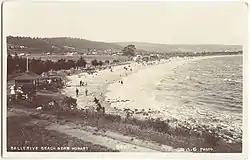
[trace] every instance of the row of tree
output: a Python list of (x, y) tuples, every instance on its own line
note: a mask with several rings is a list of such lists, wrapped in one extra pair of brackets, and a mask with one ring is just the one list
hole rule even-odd
[[(55, 62), (50, 60), (46, 60), (46, 61), (39, 59), (34, 59), (34, 58), (29, 60), (29, 70), (35, 73), (40, 74), (44, 72), (47, 72), (52, 69), (53, 70), (58, 70), (65, 69), (65, 70), (78, 67), (86, 67), (87, 62), (86, 61), (83, 57), (79, 57), (81, 58), (76, 61), (72, 60), (67, 60), (64, 58), (59, 60)], [(16, 55), (15, 56), (11, 56), (10, 53), (7, 58), (7, 71), (8, 75), (13, 73), (17, 73), (24, 72), (26, 69), (26, 62), (27, 64), (26, 58), (23, 58)], [(104, 61), (106, 62), (101, 61), (97, 61), (96, 59), (94, 60), (92, 60), (91, 63), (94, 66), (101, 66), (104, 64), (108, 64), (110, 63), (109, 60)], [(118, 61), (114, 61), (112, 62), (116, 62)]]

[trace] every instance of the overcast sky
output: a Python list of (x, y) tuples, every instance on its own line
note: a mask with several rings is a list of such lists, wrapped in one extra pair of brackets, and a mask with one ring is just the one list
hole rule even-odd
[(152, 42), (166, 44), (242, 44), (246, 35), (247, 19), (247, 7), (245, 3), (239, 2), (224, 3), (214, 2), (204, 3), (179, 2), (175, 3), (165, 2), (93, 2), (76, 2), (72, 3), (60, 2), (55, 3), (21, 2), (6, 2), (4, 5), (4, 32), (8, 35), (13, 35), (39, 37), (75, 37), (98, 41), (114, 42), (127, 41)]

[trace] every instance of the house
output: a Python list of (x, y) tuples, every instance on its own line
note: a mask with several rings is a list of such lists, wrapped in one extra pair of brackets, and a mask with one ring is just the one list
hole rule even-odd
[(29, 72), (31, 71), (23, 73), (22, 74), (14, 78), (15, 82), (16, 87), (17, 86), (28, 85), (33, 85), (35, 86), (37, 82), (39, 75), (33, 72)]
[(159, 59), (159, 55), (158, 54), (154, 55), (155, 54), (150, 54), (150, 55), (149, 59), (152, 60), (158, 60)]
[(28, 71), (30, 72), (27, 72), (23, 73), (18, 76), (14, 78), (15, 82), (15, 86), (18, 87), (22, 87), (24, 93), (33, 92), (35, 91), (38, 81), (38, 77), (40, 76), (35, 73)]

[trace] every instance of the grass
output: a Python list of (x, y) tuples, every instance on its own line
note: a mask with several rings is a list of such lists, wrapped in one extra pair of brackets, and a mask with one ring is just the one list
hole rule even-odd
[[(168, 124), (168, 122), (161, 121), (160, 119), (155, 119), (141, 120), (134, 118), (123, 118), (119, 115), (107, 114), (99, 114), (95, 112), (89, 112), (86, 110), (81, 111), (77, 109), (70, 110), (66, 109), (50, 108), (45, 108), (44, 113), (56, 116), (56, 119), (65, 121), (66, 122), (72, 122), (76, 124), (87, 125), (100, 128), (101, 129), (109, 130), (123, 134), (139, 138), (139, 139), (151, 141), (171, 146), (175, 148), (194, 148), (192, 147), (201, 148), (212, 148), (213, 150), (209, 152), (224, 153), (242, 153), (242, 143), (229, 144), (220, 139), (217, 138), (217, 136), (206, 131), (202, 135), (192, 134), (189, 129), (183, 128), (178, 128), (173, 130)], [(47, 94), (40, 95), (35, 99), (35, 104), (42, 103), (45, 105), (50, 101), (55, 100), (60, 101), (65, 97), (60, 94), (55, 95), (55, 93), (51, 94), (47, 93)], [(24, 106), (28, 107), (32, 107), (32, 103), (26, 104)]]
[[(26, 117), (22, 116), (24, 117), (11, 117), (7, 119), (7, 151), (20, 152), (30, 151), (41, 152), (49, 152), (47, 151), (58, 152), (62, 150), (45, 150), (41, 148), (44, 147), (48, 147), (52, 148), (63, 147), (84, 147), (84, 149), (72, 150), (74, 149), (64, 150), (62, 151), (66, 152), (112, 152), (116, 151), (100, 145), (96, 145), (89, 142), (86, 142), (70, 136), (54, 131), (47, 130), (41, 127), (35, 126), (22, 125), (24, 124), (33, 119), (31, 118), (33, 117)], [(11, 149), (11, 147), (28, 147), (38, 147), (38, 150), (19, 150), (15, 149), (15, 150)]]
[(76, 111), (70, 113), (66, 112), (61, 112), (57, 113), (58, 118), (63, 120), (67, 120), (73, 122), (77, 124), (83, 124), (108, 130), (121, 133), (122, 134), (136, 137), (140, 139), (145, 140), (156, 142), (160, 144), (163, 144), (171, 146), (175, 148), (194, 148), (192, 147), (201, 148), (212, 148), (213, 150), (209, 152), (224, 153), (228, 152), (233, 153), (240, 153), (242, 150), (242, 143), (229, 144), (221, 140), (217, 139), (215, 135), (208, 133), (204, 133), (202, 137), (193, 134), (189, 134), (189, 131), (183, 128), (175, 131), (171, 130), (170, 129), (167, 123), (159, 120), (146, 120), (146, 121), (135, 119), (124, 119), (117, 115), (106, 114), (102, 115), (94, 114), (88, 114), (85, 112), (80, 112), (76, 110)]

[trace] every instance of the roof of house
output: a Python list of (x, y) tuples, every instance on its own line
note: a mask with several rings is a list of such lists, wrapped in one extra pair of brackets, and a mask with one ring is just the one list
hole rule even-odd
[(34, 80), (38, 78), (39, 76), (39, 75), (33, 72), (27, 72), (23, 73), (20, 75), (14, 78), (14, 80)]
[(47, 75), (43, 75), (45, 76), (39, 76), (39, 79), (43, 79), (56, 78), (62, 78), (60, 76), (56, 75), (51, 75), (53, 76)]

